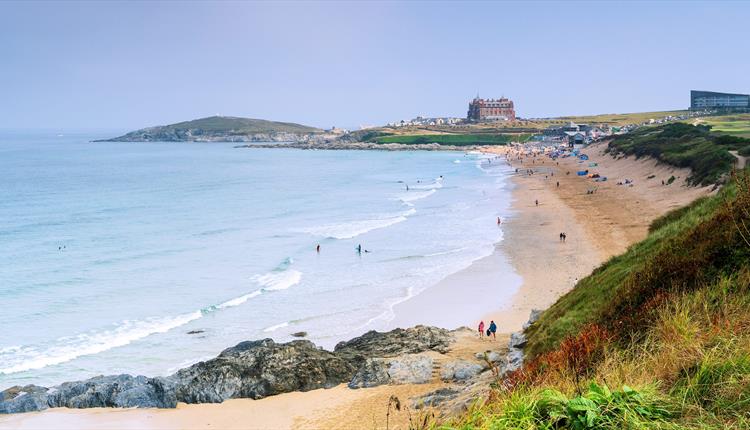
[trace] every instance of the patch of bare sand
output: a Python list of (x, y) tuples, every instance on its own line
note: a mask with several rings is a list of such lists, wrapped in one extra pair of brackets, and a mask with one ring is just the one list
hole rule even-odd
[[(522, 156), (519, 152), (502, 148), (486, 151), (503, 153), (519, 173), (514, 176), (515, 185), (513, 208), (517, 214), (505, 224), (505, 238), (501, 244), (502, 249), (509, 255), (513, 266), (523, 279), (523, 284), (509, 305), (498, 305), (498, 311), (485, 316), (494, 319), (505, 332), (519, 330), (532, 309), (545, 309), (575, 286), (576, 282), (608, 259), (625, 251), (631, 245), (645, 238), (650, 224), (655, 218), (711, 193), (710, 187), (691, 187), (685, 182), (691, 171), (662, 164), (651, 158), (615, 157), (605, 153), (607, 143), (593, 144), (585, 150), (590, 160), (583, 161), (570, 157), (553, 161), (545, 156)], [(577, 170), (587, 170), (609, 178), (604, 182), (597, 182), (584, 176), (577, 176)], [(562, 231), (567, 234), (567, 240), (561, 243), (559, 235)], [(676, 178), (672, 184), (666, 185), (671, 175)], [(617, 185), (627, 180), (632, 181), (632, 185)], [(524, 173), (529, 169), (535, 172), (531, 175)]]

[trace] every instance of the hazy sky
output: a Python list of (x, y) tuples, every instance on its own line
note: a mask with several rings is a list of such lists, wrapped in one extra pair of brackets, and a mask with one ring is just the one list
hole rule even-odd
[(0, 2), (0, 128), (131, 129), (218, 114), (298, 122), (322, 127), (370, 125), (417, 116), (465, 116), (468, 101), (478, 93), (486, 97), (511, 96), (519, 115), (526, 117), (659, 110), (688, 107), (690, 88), (750, 93), (750, 2), (574, 3), (560, 1), (531, 3), (314, 2), (92, 2)]

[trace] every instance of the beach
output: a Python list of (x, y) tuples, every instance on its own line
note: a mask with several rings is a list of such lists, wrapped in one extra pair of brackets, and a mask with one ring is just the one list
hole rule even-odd
[[(706, 188), (685, 187), (687, 171), (659, 165), (653, 160), (615, 159), (603, 152), (606, 144), (596, 144), (586, 150), (590, 160), (608, 181), (599, 183), (575, 174), (582, 164), (573, 158), (552, 160), (544, 156), (518, 158), (514, 150), (489, 148), (484, 151), (506, 156), (513, 169), (520, 169), (513, 177), (511, 215), (502, 220), (503, 239), (498, 243), (494, 253), (449, 276), (411, 299), (395, 306), (392, 327), (431, 324), (453, 328), (462, 325), (473, 327), (480, 320), (497, 322), (501, 334), (491, 348), (501, 348), (507, 343), (508, 333), (519, 330), (533, 309), (544, 309), (568, 291), (594, 268), (645, 236), (653, 219), (712, 191)], [(237, 399), (218, 404), (180, 405), (173, 410), (138, 409), (118, 410), (97, 408), (84, 410), (55, 409), (42, 412), (0, 417), (2, 428), (145, 428), (162, 429), (185, 428), (344, 428), (361, 427), (384, 428), (388, 399), (393, 394), (408, 404), (407, 399), (430, 392), (446, 385), (436, 380), (422, 385), (390, 385), (354, 390), (342, 385), (329, 389), (283, 394), (259, 400)], [(467, 334), (458, 339), (451, 354), (469, 359), (489, 346), (488, 341)], [(407, 428), (413, 412), (401, 411), (390, 416), (390, 428)], [(661, 186), (661, 179), (673, 175), (679, 179), (669, 186)], [(513, 288), (504, 288), (499, 282), (511, 279)], [(634, 186), (616, 184), (630, 178)], [(563, 231), (567, 236), (565, 243), (558, 237)], [(531, 168), (534, 174), (524, 173)]]

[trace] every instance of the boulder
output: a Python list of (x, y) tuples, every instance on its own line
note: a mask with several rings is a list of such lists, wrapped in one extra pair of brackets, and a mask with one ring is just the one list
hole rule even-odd
[(480, 364), (462, 360), (457, 360), (455, 361), (447, 362), (441, 367), (440, 376), (443, 381), (465, 381), (470, 379), (482, 372), (486, 368)]
[(435, 407), (447, 401), (455, 399), (460, 393), (458, 390), (451, 388), (442, 388), (437, 390), (416, 398), (412, 402), (412, 407), (415, 409), (420, 409), (424, 407)]
[(389, 361), (387, 370), (391, 383), (396, 384), (418, 384), (427, 383), (432, 380), (433, 360), (431, 357), (424, 355), (405, 355)]
[(527, 322), (523, 324), (522, 329), (525, 330), (531, 326), (533, 324), (540, 318), (543, 311), (541, 310), (536, 309), (532, 309), (530, 313), (529, 319)]
[(488, 360), (494, 364), (504, 364), (506, 360), (505, 356), (500, 353), (496, 351), (488, 351), (484, 352), (476, 353), (475, 356), (476, 358), (485, 362)]
[(62, 384), (49, 390), (47, 403), (51, 407), (86, 408), (99, 407), (148, 407), (171, 408), (176, 406), (174, 386), (164, 378), (148, 378), (144, 376), (118, 375), (114, 376), (99, 376), (82, 381), (68, 382)]
[(520, 332), (515, 332), (511, 334), (509, 345), (509, 349), (520, 349), (524, 348), (527, 343), (527, 339), (524, 333)]
[(49, 407), (47, 402), (48, 392), (47, 388), (34, 385), (27, 385), (25, 386), (14, 386), (0, 392), (0, 413), (16, 413), (43, 410)]
[(328, 388), (350, 380), (355, 370), (351, 364), (332, 353), (316, 347), (312, 342), (305, 340), (296, 340), (288, 343), (278, 344), (269, 338), (258, 341), (247, 341), (225, 350), (216, 358), (202, 362), (181, 370), (171, 377), (176, 385), (176, 396), (178, 401), (189, 403), (215, 403), (232, 398), (249, 398), (258, 399), (271, 395), (295, 391), (305, 391), (321, 388)]
[(507, 363), (505, 367), (504, 372), (508, 372), (513, 371), (518, 369), (522, 366), (524, 358), (523, 350), (513, 349), (508, 353), (507, 358)]
[(352, 363), (357, 367), (369, 357), (392, 357), (407, 354), (415, 354), (430, 350), (442, 353), (447, 353), (453, 337), (448, 330), (435, 327), (417, 326), (412, 328), (404, 329), (400, 328), (387, 332), (370, 331), (359, 337), (337, 344), (334, 349), (334, 353)]
[(367, 358), (361, 365), (348, 385), (351, 389), (373, 387), (390, 383), (391, 379), (388, 373), (388, 363), (385, 359), (375, 358)]

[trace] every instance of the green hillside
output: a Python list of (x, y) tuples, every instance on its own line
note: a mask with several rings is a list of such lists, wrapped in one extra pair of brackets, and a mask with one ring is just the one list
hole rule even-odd
[(680, 167), (690, 168), (692, 173), (688, 180), (692, 184), (707, 185), (719, 181), (722, 176), (728, 174), (736, 160), (728, 151), (737, 149), (742, 156), (750, 150), (750, 140), (738, 137), (712, 132), (710, 126), (702, 125), (695, 126), (683, 123), (673, 123), (655, 127), (643, 127), (633, 132), (617, 136), (609, 143), (608, 151), (613, 154), (634, 155), (638, 157), (649, 156), (668, 164)]
[(323, 131), (316, 128), (289, 122), (279, 122), (260, 119), (256, 119), (236, 117), (213, 116), (204, 118), (156, 127), (166, 130), (200, 129), (209, 132), (257, 133), (275, 133), (279, 132), (294, 133), (318, 133)]
[(523, 369), (512, 373), (503, 381), (498, 381), (489, 399), (473, 407), (464, 415), (439, 424), (446, 428), (521, 429), (750, 429), (750, 178), (744, 173), (736, 176), (717, 195), (701, 199), (654, 222), (649, 236), (622, 255), (613, 258), (578, 283), (575, 288), (556, 302), (527, 331), (526, 361)]
[(242, 141), (255, 140), (256, 137), (261, 138), (273, 137), (279, 135), (289, 136), (288, 135), (300, 136), (323, 133), (323, 130), (294, 123), (270, 121), (266, 120), (234, 117), (214, 116), (205, 118), (182, 122), (168, 125), (151, 127), (134, 131), (109, 140), (112, 141)]

